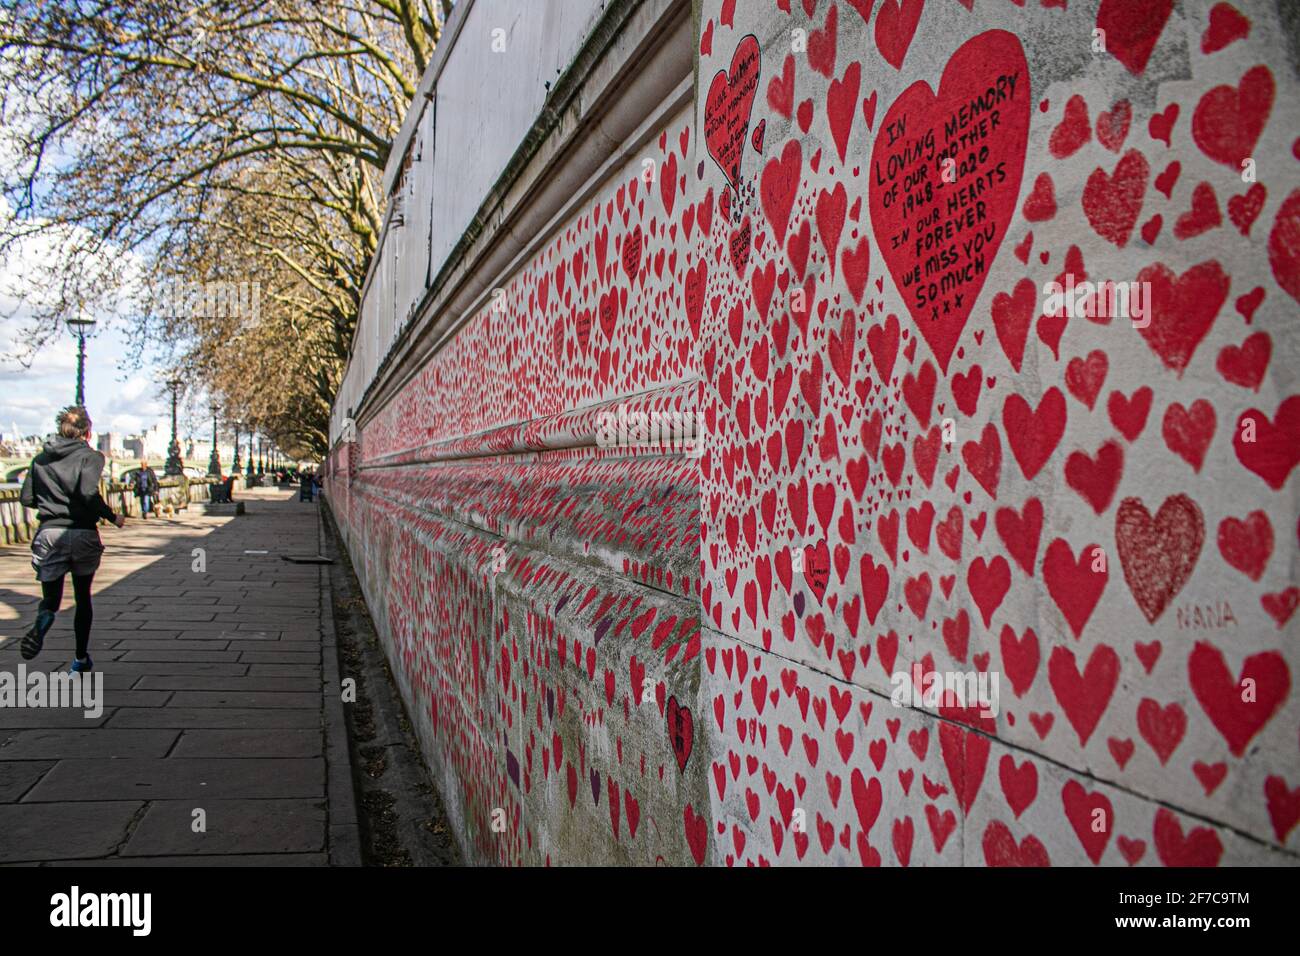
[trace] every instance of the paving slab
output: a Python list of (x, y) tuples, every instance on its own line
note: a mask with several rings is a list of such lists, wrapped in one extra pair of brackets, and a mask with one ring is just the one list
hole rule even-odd
[(143, 817), (121, 850), (122, 856), (145, 856), (317, 852), (325, 849), (326, 808), (323, 800), (297, 799), (255, 799), (233, 800), (220, 799), (205, 801), (197, 808), (193, 801), (160, 800), (150, 803)]
[[(0, 865), (329, 865), (356, 820), (348, 765), (327, 767), (347, 745), (326, 747), (322, 680), (322, 608), (329, 614), (328, 578), (317, 569), (280, 561), (279, 553), (316, 553), (320, 532), (316, 510), (294, 506), (293, 493), (261, 488), (244, 495), (247, 513), (239, 518), (201, 517), (195, 509), (165, 521), (129, 521), (125, 529), (101, 528), (107, 551), (95, 581), (96, 615), (91, 647), (105, 687), (102, 715), (89, 719), (72, 708), (0, 708)], [(39, 594), (26, 547), (0, 547), (0, 671), (17, 667), (19, 639), (34, 613)], [(40, 662), (45, 670), (61, 669), (71, 654), (73, 605), (68, 599), (57, 619)], [(193, 831), (194, 808), (206, 810), (206, 833)], [(206, 551), (206, 571), (193, 571), (193, 548)]]
[(86, 728), (102, 726), (111, 718), (114, 712), (113, 708), (105, 707), (102, 713), (94, 717), (86, 717), (84, 710), (60, 707), (56, 708), (18, 709), (0, 708), (0, 733), (10, 730), (37, 728)]
[(240, 661), (240, 652), (192, 650), (187, 647), (178, 647), (174, 645), (163, 648), (144, 650), (130, 650), (123, 653), (120, 659), (128, 663), (143, 662), (232, 663)]
[(317, 758), (169, 758), (163, 759), (126, 758), (118, 759), (67, 759), (57, 762), (22, 799), (24, 803), (86, 800), (91, 799), (193, 799), (199, 807), (205, 799), (244, 797), (323, 797), (324, 761)]
[[(229, 624), (213, 621), (202, 622), (194, 621), (185, 621), (182, 626), (185, 630), (193, 632), (202, 631), (209, 631), (208, 637), (212, 637), (211, 632), (219, 633), (229, 628)], [(166, 631), (174, 631), (181, 622), (162, 620), (135, 621), (141, 631), (159, 630)]]
[(248, 670), (248, 665), (236, 663), (178, 662), (127, 662), (117, 661), (112, 668), (100, 667), (107, 677), (114, 675), (129, 675), (137, 677), (148, 675), (191, 676), (220, 676), (235, 677), (245, 675)]
[(55, 765), (56, 761), (45, 759), (16, 762), (7, 762), (0, 765), (0, 802), (17, 802)]
[(0, 761), (104, 757), (165, 757), (176, 743), (181, 732), (174, 730), (146, 730), (103, 728), (81, 729), (41, 729), (0, 731)]
[(321, 693), (319, 688), (311, 692), (257, 691), (176, 691), (171, 702), (173, 706), (184, 708), (227, 707), (240, 708), (308, 709), (319, 710), (321, 703)]
[(257, 708), (198, 708), (165, 707), (161, 708), (125, 708), (115, 714), (113, 726), (121, 728), (178, 728), (183, 729), (209, 727), (214, 728), (319, 728), (321, 723), (320, 712), (297, 709), (276, 710)]
[[(133, 637), (112, 641), (111, 649), (118, 651), (143, 650), (149, 651), (176, 648), (177, 642), (175, 638), (163, 637)], [(199, 640), (187, 641), (184, 646), (185, 651), (215, 651), (240, 650), (244, 648), (230, 648), (231, 641), (219, 640)]]
[(323, 753), (323, 741), (321, 732), (313, 729), (191, 729), (183, 731), (172, 752), (172, 757), (195, 758), (225, 758), (235, 754), (244, 757), (294, 758), (318, 757)]
[(152, 611), (143, 614), (139, 611), (120, 613), (113, 619), (123, 621), (158, 622), (158, 615), (165, 614), (167, 623), (174, 628), (176, 622), (208, 622), (213, 620), (215, 616), (214, 611), (208, 607), (174, 606), (169, 608), (159, 609), (157, 615)]
[(248, 676), (232, 677), (201, 675), (146, 675), (136, 679), (134, 686), (138, 689), (188, 691), (258, 691), (283, 692), (319, 692), (321, 683), (319, 679), (310, 676), (294, 677), (256, 677)]
[(320, 653), (318, 649), (311, 652), (305, 652), (281, 650), (245, 651), (240, 652), (240, 661), (252, 664), (293, 664), (312, 665), (319, 662)]
[(0, 863), (32, 863), (103, 857), (115, 852), (124, 840), (132, 822), (144, 807), (141, 801), (99, 801), (95, 802), (28, 804), (0, 803), (0, 832), (5, 836), (0, 842)]
[(105, 687), (102, 700), (104, 706), (113, 708), (126, 707), (160, 707), (168, 703), (173, 696), (173, 692), (158, 690), (143, 690), (133, 689), (113, 690)]
[(320, 679), (321, 671), (320, 667), (296, 663), (289, 664), (283, 663), (252, 663), (247, 665), (249, 677), (266, 677), (270, 676), (285, 677), (299, 677), (308, 676)]
[(315, 640), (295, 639), (291, 638), (275, 639), (258, 638), (253, 640), (231, 640), (226, 648), (231, 651), (261, 653), (294, 653), (311, 652), (318, 655), (320, 651), (319, 639)]

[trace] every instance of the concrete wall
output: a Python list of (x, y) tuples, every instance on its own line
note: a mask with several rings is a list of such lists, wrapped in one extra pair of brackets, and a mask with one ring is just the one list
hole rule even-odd
[(442, 262), (470, 224), (481, 200), (502, 173), (514, 151), (544, 106), (548, 84), (553, 84), (569, 64), (603, 10), (598, 0), (571, 0), (561, 3), (538, 3), (531, 0), (476, 1), (448, 57), (436, 91), (436, 142), (442, 145), (433, 160), (431, 188), (421, 190), (420, 199), (434, 201), (432, 262)]
[[(1294, 864), (1300, 846), (1297, 536), (1299, 532), (1300, 174), (1294, 12), (1273, 4), (778, 0), (774, 5), (703, 0), (689, 26), (695, 94), (644, 90), (647, 50), (669, 56), (676, 5), (626, 4), (591, 29), (609, 55), (590, 60), (591, 95), (575, 96), (489, 212), (454, 281), (432, 287), (379, 373), (354, 381), (331, 461), (330, 496), (421, 737), (471, 860), (506, 863), (1101, 865)], [(708, 432), (703, 456), (601, 446), (601, 412), (620, 408), (700, 410)], [(1134, 316), (1068, 314), (1046, 298), (1054, 279), (1147, 283), (1151, 308)], [(539, 183), (576, 169), (584, 186), (528, 231)], [(936, 675), (985, 682), (986, 706), (911, 693)], [(621, 104), (645, 118), (616, 137), (591, 132)]]

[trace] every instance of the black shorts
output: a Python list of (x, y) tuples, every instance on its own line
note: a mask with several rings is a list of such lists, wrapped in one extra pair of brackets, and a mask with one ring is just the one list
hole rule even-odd
[(39, 529), (32, 543), (32, 564), (39, 582), (54, 581), (70, 572), (75, 576), (91, 575), (98, 569), (104, 548), (97, 529), (86, 529), (52, 526), (46, 526)]

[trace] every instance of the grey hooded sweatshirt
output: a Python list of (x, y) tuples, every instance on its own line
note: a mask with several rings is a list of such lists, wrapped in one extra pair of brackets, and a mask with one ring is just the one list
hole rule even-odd
[(21, 502), (25, 507), (37, 510), (41, 526), (68, 527), (86, 529), (94, 529), (99, 519), (115, 521), (116, 515), (100, 495), (98, 487), (105, 463), (104, 456), (90, 447), (84, 439), (58, 437), (44, 443), (43, 450), (32, 461), (21, 491)]

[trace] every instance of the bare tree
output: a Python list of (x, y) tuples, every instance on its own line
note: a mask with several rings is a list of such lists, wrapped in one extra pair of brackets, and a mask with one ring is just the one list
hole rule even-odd
[[(20, 290), (36, 318), (30, 341), (39, 348), (75, 310), (124, 308), (146, 344), (159, 347), (178, 369), (187, 371), (280, 443), (320, 454), (326, 447), (328, 411), (355, 325), (362, 283), (378, 241), (382, 211), (378, 182), (396, 134), (450, 11), (450, 0), (230, 0), (197, 6), (174, 0), (0, 0), (0, 116), (8, 141), (0, 156), (6, 216), (0, 226), (0, 255), (37, 236), (57, 250), (43, 263), (29, 265)], [(256, 314), (209, 315), (210, 309), (174, 308), (177, 284), (257, 283), (262, 293)]]

